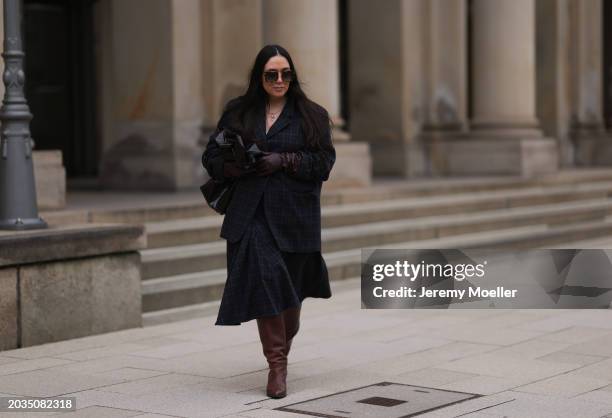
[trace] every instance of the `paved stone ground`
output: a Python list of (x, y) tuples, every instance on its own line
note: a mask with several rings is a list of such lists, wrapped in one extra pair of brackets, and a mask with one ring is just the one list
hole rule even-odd
[[(235, 328), (214, 326), (215, 317), (211, 317), (112, 333), (22, 349), (0, 352), (0, 395), (55, 396), (76, 396), (78, 411), (69, 415), (88, 417), (149, 417), (170, 416), (193, 417), (297, 417), (306, 415), (273, 410), (278, 407), (384, 381), (479, 394), (483, 396), (421, 415), (427, 417), (612, 417), (612, 310), (360, 310), (359, 279), (332, 283), (333, 298), (327, 300), (307, 299), (303, 304), (302, 326), (291, 350), (287, 398), (277, 400), (266, 398), (265, 391), (267, 365), (262, 353), (254, 320)], [(53, 413), (30, 413), (35, 418)]]

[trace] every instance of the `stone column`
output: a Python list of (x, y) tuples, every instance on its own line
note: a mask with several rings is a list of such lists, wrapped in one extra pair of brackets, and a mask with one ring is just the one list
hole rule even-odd
[(303, 89), (308, 96), (327, 109), (331, 117), (336, 123), (340, 121), (338, 28), (338, 6), (336, 0), (263, 0), (263, 25), (264, 43), (269, 44), (276, 43), (286, 48), (290, 53), (298, 71)]
[(472, 59), (471, 66), (473, 73), (471, 89), (473, 110), (470, 139), (448, 142), (448, 173), (453, 174), (510, 174), (527, 176), (556, 170), (558, 165), (558, 150), (554, 140), (543, 138), (540, 130), (535, 108), (535, 0), (473, 0)]
[(336, 128), (332, 132), (337, 154), (337, 160), (326, 187), (354, 185), (369, 185), (371, 181), (371, 163), (368, 144), (350, 141), (350, 136), (340, 129), (344, 123), (340, 116), (339, 51), (338, 46), (339, 38), (338, 5), (336, 0), (263, 0), (263, 31), (265, 44), (278, 44), (286, 48), (291, 55), (298, 72), (303, 90), (313, 100), (326, 108)]
[(201, 154), (198, 145), (202, 125), (206, 110), (203, 93), (204, 89), (202, 78), (203, 66), (203, 56), (207, 49), (201, 44), (201, 34), (204, 29), (201, 19), (202, 2), (198, 0), (171, 0), (171, 34), (172, 44), (171, 66), (172, 76), (170, 81), (174, 102), (171, 116), (173, 124), (172, 134), (173, 138), (174, 188), (178, 189), (196, 186), (200, 184), (199, 175), (203, 171), (201, 165)]
[(224, 106), (229, 100), (243, 94), (248, 86), (248, 76), (257, 54), (263, 45), (262, 18), (262, 0), (202, 0), (201, 14), (202, 34), (201, 47), (204, 51), (202, 58), (203, 90), (205, 113), (205, 124), (211, 127), (215, 125), (220, 117)]
[(612, 139), (605, 131), (603, 116), (603, 81), (602, 77), (603, 63), (603, 49), (602, 2), (598, 0), (569, 0), (570, 12), (570, 77), (569, 84), (570, 88), (571, 120), (570, 133), (576, 144), (576, 164), (581, 165), (607, 165), (612, 164)]
[(534, 0), (504, 0), (493, 2), (482, 0), (473, 0), (473, 69), (474, 73), (472, 91), (474, 100), (473, 105), (474, 113), (471, 123), (472, 129), (497, 133), (509, 132), (536, 136), (540, 135), (538, 123), (535, 113), (535, 9)]
[(262, 7), (261, 0), (200, 0), (202, 5), (200, 13), (201, 31), (201, 38), (198, 48), (202, 50), (201, 77), (201, 91), (204, 107), (203, 131), (199, 141), (194, 163), (201, 185), (208, 177), (201, 165), (200, 159), (210, 135), (214, 130), (225, 105), (229, 100), (245, 93), (248, 86), (249, 73), (263, 41), (262, 24)]
[(545, 136), (557, 139), (559, 147), (561, 164), (565, 166), (574, 166), (574, 145), (569, 133), (570, 123), (570, 109), (571, 103), (568, 92), (568, 75), (570, 71), (569, 44), (569, 15), (568, 10), (569, 0), (536, 0), (536, 64), (537, 72), (536, 83), (537, 87), (536, 102), (537, 115), (542, 127)]
[[(183, 186), (177, 173), (179, 169), (178, 142), (177, 133), (190, 131), (194, 146), (197, 138), (198, 117), (190, 123), (178, 119), (184, 98), (178, 96), (182, 83), (193, 82), (190, 92), (200, 92), (199, 83), (199, 12), (200, 2), (196, 0), (186, 0), (182, 2), (171, 0), (108, 0), (107, 5), (107, 17), (104, 23), (102, 39), (106, 44), (101, 47), (109, 51), (102, 57), (108, 59), (100, 67), (108, 72), (102, 74), (103, 149), (103, 154), (100, 171), (100, 182), (107, 187), (122, 188), (175, 190)], [(190, 116), (203, 113), (202, 103), (195, 98)], [(187, 63), (181, 63), (184, 51), (184, 42), (189, 42), (191, 57)], [(187, 17), (186, 21), (178, 20), (178, 16)], [(190, 12), (182, 13), (184, 8), (189, 8)]]
[(603, 76), (604, 84), (604, 117), (608, 131), (608, 132), (612, 132), (612, 2), (608, 1), (603, 3), (603, 11), (604, 21), (603, 25), (604, 37), (603, 45), (604, 55), (604, 72)]
[(101, 182), (108, 187), (121, 188), (174, 190), (196, 186), (204, 181), (204, 173), (200, 159), (207, 137), (201, 135), (201, 128), (215, 125), (226, 101), (244, 92), (248, 78), (248, 73), (261, 42), (260, 3), (244, 0), (110, 0), (103, 3), (105, 7), (101, 38), (100, 90), (102, 94), (103, 159), (101, 165)]
[[(398, 175), (409, 178), (445, 173), (447, 165), (446, 141), (464, 131), (467, 125), (466, 70), (466, 0), (399, 0), (386, 2), (383, 8), (370, 1), (364, 0), (350, 2), (351, 50), (351, 127), (354, 138), (366, 140), (372, 144), (375, 175)], [(363, 31), (363, 22), (374, 25), (377, 31)]]
[(467, 39), (466, 0), (431, 0), (424, 6), (424, 18), (427, 23), (423, 28), (424, 66), (423, 79), (425, 86), (423, 110), (424, 121), (421, 134), (427, 166), (426, 173), (436, 175), (444, 172), (446, 159), (443, 144), (445, 140), (464, 132), (467, 128)]
[[(424, 10), (427, 0), (388, 0), (383, 7), (369, 0), (352, 0), (349, 4), (349, 55), (350, 81), (349, 90), (352, 139), (371, 143), (374, 175), (410, 177), (422, 175), (426, 168), (422, 145), (418, 139), (426, 112), (422, 108), (424, 94), (423, 45)], [(376, 29), (366, 31), (366, 25)]]

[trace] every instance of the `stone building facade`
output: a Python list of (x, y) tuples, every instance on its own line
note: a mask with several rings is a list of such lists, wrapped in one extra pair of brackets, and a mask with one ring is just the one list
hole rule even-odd
[(338, 184), (369, 184), (371, 176), (416, 177), (502, 174), (530, 176), (574, 166), (611, 165), (612, 157), (612, 0), (344, 0), (23, 0), (27, 59), (28, 97), (34, 118), (32, 130), (39, 149), (61, 149), (69, 178), (92, 177), (108, 188), (181, 190), (201, 184), (203, 172), (199, 161), (203, 145), (201, 131), (211, 131), (226, 101), (245, 90), (249, 69), (258, 50), (267, 43), (280, 43), (292, 54), (307, 93), (327, 109), (335, 122), (334, 139), (338, 152), (338, 164), (332, 179)]

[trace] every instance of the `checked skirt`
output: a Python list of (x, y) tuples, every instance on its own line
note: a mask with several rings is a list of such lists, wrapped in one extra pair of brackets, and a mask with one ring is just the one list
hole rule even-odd
[(305, 253), (291, 253), (280, 250), (268, 225), (262, 199), (261, 199), (252, 221), (245, 231), (241, 239), (234, 243), (227, 241), (227, 277), (217, 319), (215, 325), (237, 325), (255, 318), (280, 314), (283, 310), (300, 305), (305, 298), (309, 297), (326, 299), (331, 297), (327, 267), (320, 251)]

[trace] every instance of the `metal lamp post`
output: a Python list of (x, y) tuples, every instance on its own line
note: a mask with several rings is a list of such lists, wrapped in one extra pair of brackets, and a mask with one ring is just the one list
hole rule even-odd
[(29, 123), (32, 118), (24, 92), (25, 74), (23, 68), (24, 53), (22, 49), (21, 24), (21, 0), (4, 0), (4, 50), (2, 54), (5, 64), (5, 68), (2, 79), (5, 86), (5, 93), (0, 113), (1, 132), (0, 139), (0, 229), (20, 230), (25, 229), (39, 229), (48, 227), (46, 222), (38, 216), (33, 162), (32, 157), (32, 140), (30, 136)]

